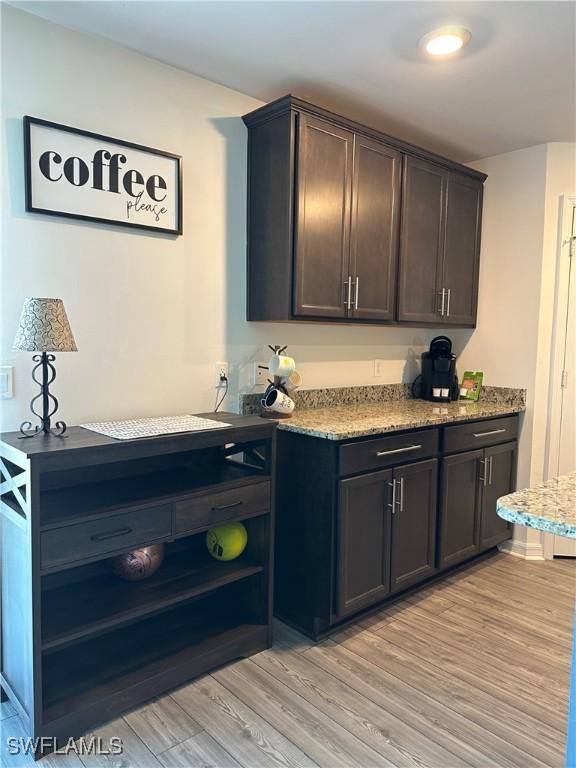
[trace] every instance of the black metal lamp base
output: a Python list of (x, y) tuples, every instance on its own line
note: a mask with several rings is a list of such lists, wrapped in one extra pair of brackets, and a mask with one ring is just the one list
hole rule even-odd
[[(32, 421), (25, 421), (20, 425), (21, 438), (28, 438), (40, 435), (50, 435), (64, 438), (67, 427), (64, 421), (57, 421), (54, 427), (51, 426), (51, 420), (58, 408), (58, 400), (49, 390), (49, 386), (55, 379), (57, 373), (53, 364), (55, 355), (44, 352), (33, 356), (33, 361), (37, 363), (32, 372), (32, 378), (40, 387), (40, 393), (33, 398), (30, 404), (31, 411), (40, 420), (40, 424), (33, 426)], [(35, 404), (40, 398), (42, 402), (42, 411), (41, 415), (35, 408)], [(38, 379), (36, 375), (41, 368), (42, 380)]]

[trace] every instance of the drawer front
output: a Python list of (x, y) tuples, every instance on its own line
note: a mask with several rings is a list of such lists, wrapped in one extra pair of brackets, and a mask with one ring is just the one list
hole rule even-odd
[(402, 435), (396, 435), (341, 445), (339, 464), (341, 476), (358, 473), (405, 463), (412, 460), (424, 459), (438, 454), (439, 434), (437, 429), (413, 432)]
[(270, 510), (270, 482), (264, 482), (225, 491), (200, 495), (175, 504), (175, 525), (177, 533), (182, 533), (219, 524), (231, 520), (266, 512)]
[(132, 547), (142, 546), (171, 535), (171, 506), (137, 510), (43, 532), (41, 536), (41, 556), (42, 568), (46, 569), (110, 553)]
[(444, 429), (444, 435), (443, 446), (444, 452), (451, 452), (463, 450), (471, 450), (515, 440), (518, 434), (518, 416), (500, 418), (449, 426)]

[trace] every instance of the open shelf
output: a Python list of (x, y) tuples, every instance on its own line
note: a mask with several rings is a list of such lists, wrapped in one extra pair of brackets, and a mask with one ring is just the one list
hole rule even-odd
[(186, 605), (118, 630), (105, 638), (96, 638), (47, 656), (44, 660), (44, 721), (48, 724), (69, 717), (80, 718), (85, 710), (108, 701), (108, 711), (113, 713), (115, 706), (132, 706), (149, 695), (148, 690), (166, 690), (203, 671), (266, 646), (268, 629), (266, 624), (250, 620), (250, 611), (241, 618), (242, 595), (235, 590), (237, 584), (219, 590), (220, 597), (208, 598)]
[(219, 491), (267, 480), (268, 476), (253, 466), (225, 460), (212, 464), (206, 464), (193, 467), (178, 466), (160, 471), (101, 480), (83, 484), (44, 490), (41, 495), (42, 513), (41, 528), (44, 530), (70, 522), (74, 522), (136, 506), (140, 504), (152, 505), (173, 500), (197, 492), (209, 491), (214, 486)]
[(91, 637), (108, 632), (183, 603), (223, 586), (245, 579), (263, 571), (264, 567), (244, 557), (231, 562), (216, 562), (206, 551), (186, 550), (167, 556), (158, 572), (148, 579), (136, 582), (124, 581), (110, 572), (45, 590), (44, 595), (42, 629), (42, 647), (44, 652), (52, 652)]

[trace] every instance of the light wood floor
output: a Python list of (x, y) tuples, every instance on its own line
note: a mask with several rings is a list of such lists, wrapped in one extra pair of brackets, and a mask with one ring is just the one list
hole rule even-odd
[[(210, 674), (96, 731), (97, 736), (123, 738), (123, 757), (47, 756), (38, 766), (151, 768), (319, 766), (326, 768), (367, 768), (371, 766), (400, 766), (444, 768), (459, 766), (559, 766), (563, 766), (576, 568), (576, 561), (527, 562), (505, 555), (497, 555), (368, 618), (317, 645), (279, 624), (275, 648)], [(3, 737), (19, 734), (19, 723), (8, 705), (3, 705)], [(10, 758), (6, 765), (24, 765), (32, 760)]]

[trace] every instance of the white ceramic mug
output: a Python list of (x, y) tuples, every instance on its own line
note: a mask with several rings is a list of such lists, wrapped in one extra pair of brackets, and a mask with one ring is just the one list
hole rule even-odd
[(302, 378), (300, 374), (295, 370), (289, 375), (289, 376), (283, 379), (283, 385), (288, 391), (292, 391), (296, 389), (301, 386), (302, 382)]
[(294, 401), (287, 395), (277, 388), (270, 388), (262, 400), (262, 405), (268, 410), (280, 413), (292, 413), (295, 407)]
[(272, 356), (269, 362), (269, 372), (274, 376), (285, 378), (289, 377), (295, 370), (295, 362), (293, 358), (285, 355), (276, 354)]

